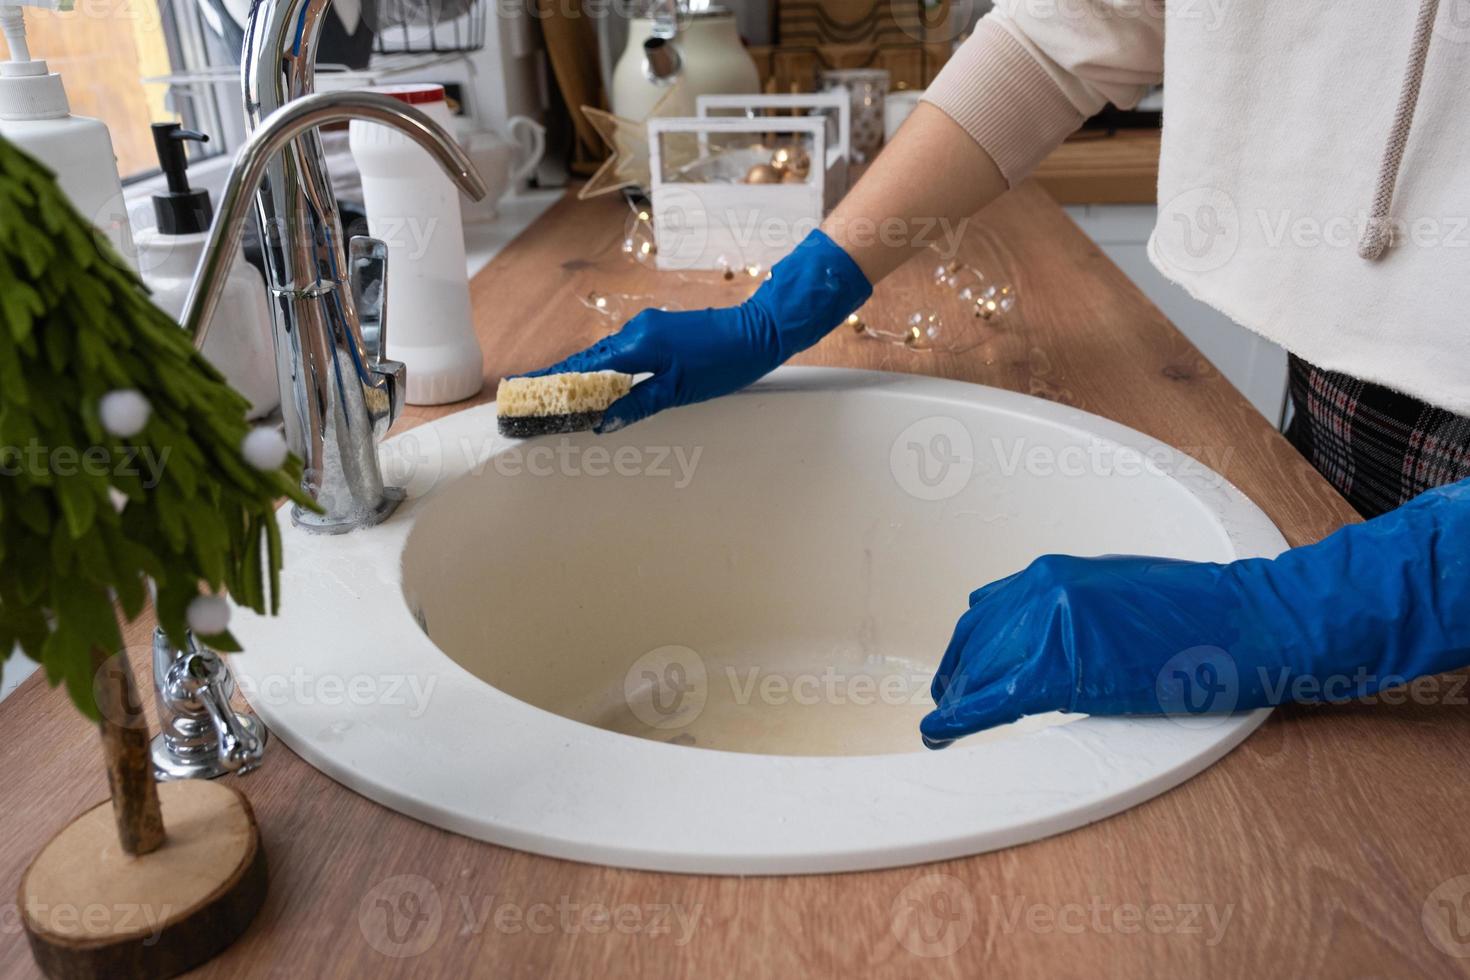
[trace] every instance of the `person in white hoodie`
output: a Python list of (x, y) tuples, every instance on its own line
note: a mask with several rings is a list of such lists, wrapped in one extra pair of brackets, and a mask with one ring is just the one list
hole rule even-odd
[(1470, 5), (1455, 2), (1284, 4), (1253, 0), (1183, 0), (1166, 4), (1136, 0), (1019, 0), (989, 15), (941, 73), (926, 98), (985, 149), (1009, 185), (1024, 177), (1059, 141), (1109, 101), (1127, 108), (1166, 78), (1157, 221), (1148, 252), (1157, 269), (1195, 296), (1291, 352), (1292, 443), (1367, 517), (1392, 509), (1428, 488), (1470, 475), (1470, 124), (1464, 101), (1470, 94)]
[(840, 324), (922, 241), (901, 243), (871, 230), (965, 218), (1021, 180), (1061, 141), (1107, 103), (1131, 107), (1156, 83), (1165, 85), (1158, 220), (1148, 248), (1154, 266), (1193, 295), (1290, 351), (1291, 441), (1369, 520), (1275, 559), (1218, 565), (1145, 558), (1076, 559), (1053, 556), (974, 592), (933, 681), (936, 707), (920, 728), (930, 746), (1043, 710), (1110, 714), (1235, 710), (1331, 691), (1336, 700), (1470, 663), (1470, 262), (1470, 114), (1463, 111), (1470, 69), (1470, 10), (1459, 0), (1399, 4), (1346, 0), (1328, 6), (1241, 0), (1004, 0), (957, 51), (895, 138), (823, 224), (772, 270), (771, 279), (740, 307), (675, 313), (644, 311), (611, 337), (543, 372), (611, 369), (652, 375), (604, 413), (603, 431), (747, 385)]

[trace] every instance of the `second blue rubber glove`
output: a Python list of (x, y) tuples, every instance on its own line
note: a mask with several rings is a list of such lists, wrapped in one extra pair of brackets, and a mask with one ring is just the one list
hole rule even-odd
[(936, 706), (919, 727), (927, 745), (938, 748), (966, 734), (1056, 709), (1097, 715), (1218, 713), (1297, 701), (1335, 701), (1365, 696), (1420, 676), (1452, 670), (1470, 664), (1470, 484), (1468, 480), (1429, 492), (1369, 522), (1346, 527), (1316, 544), (1289, 550), (1277, 558), (1214, 564), (1139, 557), (1042, 557), (1024, 570), (974, 592), (931, 684)]
[(810, 233), (791, 253), (771, 268), (771, 275), (752, 296), (738, 306), (674, 312), (649, 309), (632, 318), (618, 332), (534, 375), (611, 370), (632, 374), (652, 373), (606, 410), (598, 431), (613, 431), (667, 408), (708, 400), (743, 388), (818, 341), (870, 298), (872, 287), (855, 262), (822, 231)]

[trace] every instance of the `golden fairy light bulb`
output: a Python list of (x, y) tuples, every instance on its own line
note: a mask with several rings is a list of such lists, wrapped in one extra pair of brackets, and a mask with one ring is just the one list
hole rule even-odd
[(745, 271), (750, 278), (758, 278), (762, 275), (763, 267), (759, 264), (755, 263), (747, 264)]
[(865, 324), (855, 311), (847, 317), (846, 322), (852, 328), (855, 333), (862, 333), (867, 329)]
[(640, 252), (644, 255), (649, 255), (652, 251), (652, 246), (650, 242), (645, 241), (640, 244)]
[(637, 219), (640, 221), (645, 222), (650, 220), (650, 213), (646, 210), (641, 210), (637, 212)]
[(975, 303), (975, 317), (988, 320), (1000, 314), (1007, 312), (1014, 306), (1015, 299), (1013, 290), (1009, 285), (999, 287), (991, 286), (985, 289)]

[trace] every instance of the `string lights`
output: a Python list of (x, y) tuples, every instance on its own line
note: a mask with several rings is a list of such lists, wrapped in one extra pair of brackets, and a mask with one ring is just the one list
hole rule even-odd
[(911, 350), (941, 353), (962, 353), (983, 344), (1003, 331), (1017, 328), (1015, 318), (1010, 316), (1016, 305), (1016, 291), (1012, 285), (991, 283), (975, 266), (951, 258), (940, 262), (932, 272), (931, 285), (938, 288), (924, 291), (924, 299), (948, 308), (943, 312), (929, 305), (910, 311), (897, 326), (881, 320), (873, 313), (876, 304), (872, 301), (846, 319), (847, 327), (863, 337), (902, 346)]
[[(947, 255), (933, 244), (928, 250), (940, 260), (920, 289), (886, 282), (875, 289), (874, 298), (846, 319), (845, 327), (862, 338), (929, 353), (964, 353), (1004, 333), (1022, 328), (1016, 310), (1018, 296), (1012, 284), (991, 281), (975, 266)], [(660, 271), (662, 276), (674, 276), (684, 282), (718, 283), (730, 288), (730, 304), (738, 303), (752, 293), (771, 273), (763, 265), (721, 256), (717, 272)], [(633, 261), (654, 269), (657, 250), (650, 206), (644, 201), (632, 199), (620, 251)], [(657, 297), (642, 294), (593, 291), (581, 298), (585, 307), (620, 324), (644, 308), (679, 310), (681, 306), (658, 302)], [(911, 298), (913, 306), (895, 322), (877, 311), (879, 306), (894, 307), (893, 298)]]

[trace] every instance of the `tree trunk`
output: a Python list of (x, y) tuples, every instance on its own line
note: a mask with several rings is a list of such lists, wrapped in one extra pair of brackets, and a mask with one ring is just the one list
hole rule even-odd
[(164, 843), (165, 833), (149, 749), (148, 730), (126, 652), (107, 657), (100, 651), (94, 651), (94, 662), (99, 664), (94, 685), (101, 716), (100, 729), (107, 766), (113, 810), (121, 847), (126, 853), (136, 856), (151, 853)]

